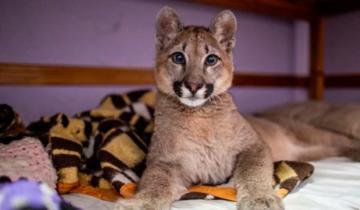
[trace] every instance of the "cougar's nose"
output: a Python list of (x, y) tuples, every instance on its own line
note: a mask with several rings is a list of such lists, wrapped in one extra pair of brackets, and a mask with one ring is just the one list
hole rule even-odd
[(188, 81), (184, 81), (184, 84), (187, 89), (194, 95), (195, 95), (197, 91), (201, 88), (202, 88), (203, 84), (202, 82), (196, 82)]

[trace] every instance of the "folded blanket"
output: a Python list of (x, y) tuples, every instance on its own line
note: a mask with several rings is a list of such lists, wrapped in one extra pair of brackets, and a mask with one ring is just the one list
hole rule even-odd
[(50, 157), (41, 143), (38, 139), (30, 137), (26, 137), (28, 134), (20, 117), (11, 107), (5, 104), (1, 104), (0, 107), (0, 180), (8, 180), (15, 181), (21, 178), (26, 178), (30, 180), (43, 182), (54, 189), (56, 188), (57, 176)]
[(31, 137), (25, 137), (17, 141), (14, 141), (7, 145), (0, 144), (0, 177), (4, 178), (5, 177), (9, 178), (9, 180), (15, 181), (21, 178), (26, 178), (30, 180), (36, 181), (40, 181), (45, 183), (55, 190), (57, 179), (56, 171), (52, 165), (51, 160), (48, 154), (43, 147), (39, 140)]

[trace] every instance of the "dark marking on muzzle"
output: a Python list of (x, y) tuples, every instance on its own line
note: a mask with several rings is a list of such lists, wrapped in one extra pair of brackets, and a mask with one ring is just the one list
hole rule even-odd
[(206, 84), (206, 91), (204, 97), (204, 98), (208, 98), (213, 92), (214, 88), (214, 85), (212, 84)]
[(173, 89), (177, 96), (178, 95), (180, 98), (182, 95), (182, 89), (181, 91), (182, 82), (180, 81), (175, 81), (173, 84)]

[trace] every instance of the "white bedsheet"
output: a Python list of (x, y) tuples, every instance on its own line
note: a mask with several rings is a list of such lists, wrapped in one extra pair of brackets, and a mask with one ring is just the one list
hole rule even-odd
[[(285, 208), (289, 210), (360, 210), (360, 163), (350, 162), (349, 160), (342, 158), (334, 158), (315, 162), (314, 161), (315, 171), (312, 177), (310, 177), (308, 181), (298, 188), (297, 192), (293, 192), (284, 199)], [(202, 200), (188, 200), (186, 201), (177, 201), (172, 206), (172, 210), (235, 210), (235, 203), (221, 200), (214, 200), (210, 201)], [(66, 200), (85, 210), (111, 210), (114, 203), (99, 200), (89, 196), (77, 194), (64, 195)]]

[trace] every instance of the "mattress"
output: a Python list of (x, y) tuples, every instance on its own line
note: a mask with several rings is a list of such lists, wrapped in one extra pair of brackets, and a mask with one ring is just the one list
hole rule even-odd
[[(314, 174), (295, 191), (288, 195), (284, 200), (285, 209), (296, 210), (360, 210), (360, 163), (356, 162), (352, 162), (344, 158), (332, 158), (324, 160), (313, 162), (315, 169)], [(173, 203), (171, 210), (235, 210), (235, 203), (222, 200), (188, 200), (186, 201), (177, 201)], [(113, 203), (100, 200), (89, 196), (77, 194), (71, 194), (63, 196), (65, 199), (75, 205), (85, 210), (111, 210), (113, 207)]]

